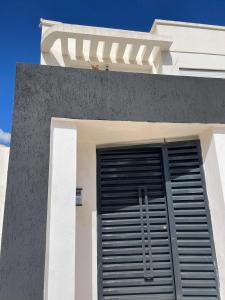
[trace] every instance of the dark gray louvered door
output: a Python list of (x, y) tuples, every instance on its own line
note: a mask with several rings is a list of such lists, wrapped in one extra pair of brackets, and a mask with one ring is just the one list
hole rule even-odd
[(99, 274), (99, 299), (112, 300), (119, 299), (134, 300), (175, 300), (173, 271), (171, 249), (169, 235), (168, 216), (164, 181), (163, 177), (162, 154), (161, 148), (140, 147), (142, 148), (125, 148), (114, 150), (102, 150), (98, 151), (98, 171), (99, 201), (98, 205), (99, 227), (100, 238), (99, 243), (98, 276)]
[(169, 143), (164, 148), (165, 174), (167, 195), (170, 218), (172, 245), (174, 261), (174, 268), (177, 291), (177, 300), (215, 300), (219, 299), (217, 284), (215, 256), (211, 228), (211, 223), (204, 180), (201, 157), (201, 153), (199, 141), (192, 141), (190, 142)]
[(144, 146), (140, 147), (98, 150), (98, 230), (99, 234), (98, 267), (99, 299), (118, 300), (160, 299), (183, 300), (218, 300), (219, 296), (217, 286), (214, 249), (212, 237), (210, 218), (202, 168), (200, 145), (198, 141), (190, 141), (165, 144), (159, 147)]

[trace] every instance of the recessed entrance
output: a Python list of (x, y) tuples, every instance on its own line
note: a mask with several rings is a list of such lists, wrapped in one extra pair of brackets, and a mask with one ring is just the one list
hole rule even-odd
[(184, 299), (191, 300), (206, 299), (211, 300), (218, 299), (214, 249), (211, 228), (211, 224), (202, 168), (200, 147), (198, 141), (189, 141), (156, 145), (146, 145), (105, 149), (97, 150), (98, 178), (98, 287), (99, 299), (117, 300), (115, 299), (128, 300), (146, 299), (177, 300)]

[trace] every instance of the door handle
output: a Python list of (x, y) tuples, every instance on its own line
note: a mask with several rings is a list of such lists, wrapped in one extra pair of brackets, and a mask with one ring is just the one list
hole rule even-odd
[[(146, 280), (151, 279), (153, 279), (153, 272), (154, 274), (153, 265), (152, 251), (151, 242), (150, 219), (149, 210), (149, 206), (148, 189), (147, 187), (139, 187), (138, 193), (139, 195), (139, 203), (140, 215), (141, 225), (142, 245), (143, 265), (144, 273), (144, 277)], [(145, 229), (145, 223), (144, 216), (146, 219), (146, 226), (147, 232)], [(147, 235), (147, 250), (146, 247), (146, 240), (145, 235)]]

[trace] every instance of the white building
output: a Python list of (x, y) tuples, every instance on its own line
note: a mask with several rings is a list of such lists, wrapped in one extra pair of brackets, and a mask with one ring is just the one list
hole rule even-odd
[(4, 209), (5, 198), (7, 179), (7, 174), (9, 155), (9, 147), (8, 147), (1, 145), (0, 146), (0, 240), (1, 242), (2, 228), (3, 219)]
[[(0, 298), (7, 300), (75, 300), (145, 300), (208, 300), (225, 299), (225, 85), (224, 81), (225, 73), (225, 27), (168, 21), (156, 20), (149, 33), (65, 24), (41, 19), (42, 36), (41, 41), (41, 66), (19, 65), (17, 71), (17, 87), (15, 99), (14, 126), (11, 151), (0, 269)], [(20, 135), (26, 136), (25, 143)], [(75, 206), (76, 198), (80, 205)]]

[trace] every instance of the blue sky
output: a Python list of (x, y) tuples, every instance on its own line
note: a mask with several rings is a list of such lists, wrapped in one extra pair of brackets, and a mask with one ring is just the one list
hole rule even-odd
[(76, 24), (97, 26), (135, 30), (144, 31), (148, 32), (155, 18), (220, 25), (225, 25), (225, 0), (178, 0), (110, 0), (106, 1), (98, 0), (44, 0), (7, 0), (0, 3), (0, 143), (8, 144), (12, 125), (13, 101), (14, 93), (15, 71), (16, 62), (21, 62), (38, 64), (40, 56), (40, 35), (39, 20), (42, 18)]

